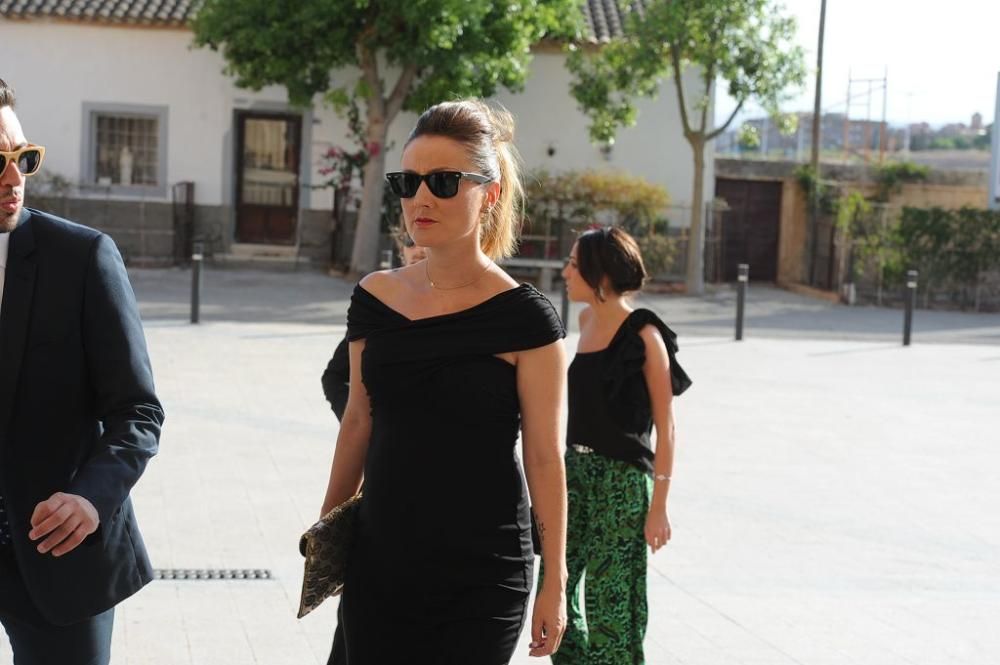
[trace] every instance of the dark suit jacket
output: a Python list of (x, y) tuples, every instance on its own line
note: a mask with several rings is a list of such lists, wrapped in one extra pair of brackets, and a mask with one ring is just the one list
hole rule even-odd
[[(136, 523), (128, 494), (157, 450), (163, 412), (155, 393), (141, 322), (124, 264), (111, 238), (99, 232), (35, 210), (24, 209), (18, 227), (11, 232), (0, 322), (0, 493), (4, 495), (17, 563), (32, 600), (46, 618), (56, 624), (69, 624), (104, 611), (137, 591), (152, 579), (152, 569)], [(101, 526), (76, 549), (60, 557), (39, 554), (27, 536), (34, 507), (57, 491), (78, 494), (90, 500), (99, 514)]]

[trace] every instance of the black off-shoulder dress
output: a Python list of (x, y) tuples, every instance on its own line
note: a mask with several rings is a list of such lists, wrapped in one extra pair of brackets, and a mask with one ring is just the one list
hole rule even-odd
[(508, 663), (524, 623), (533, 572), (529, 508), (522, 468), (515, 447), (521, 421), (516, 368), (496, 355), (535, 348), (555, 342), (566, 334), (552, 304), (531, 285), (520, 285), (460, 312), (411, 321), (358, 285), (348, 312), (348, 339), (365, 341), (360, 372), (371, 403), (372, 431), (365, 464), (364, 495), (359, 514), (359, 537), (351, 558), (342, 601), (348, 665), (387, 665), (416, 663), (498, 665)]

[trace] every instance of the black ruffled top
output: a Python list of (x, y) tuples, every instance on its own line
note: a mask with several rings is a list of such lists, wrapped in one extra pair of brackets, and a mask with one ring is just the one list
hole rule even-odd
[(675, 358), (679, 349), (676, 334), (653, 312), (647, 309), (638, 309), (630, 313), (606, 348), (595, 352), (577, 353), (569, 368), (568, 384), (569, 404), (567, 443), (586, 446), (605, 456), (633, 464), (648, 472), (652, 472), (654, 455), (650, 438), (653, 425), (650, 397), (643, 372), (645, 345), (639, 333), (647, 325), (654, 325), (663, 337), (669, 357), (672, 391), (675, 396), (682, 394), (693, 383)]

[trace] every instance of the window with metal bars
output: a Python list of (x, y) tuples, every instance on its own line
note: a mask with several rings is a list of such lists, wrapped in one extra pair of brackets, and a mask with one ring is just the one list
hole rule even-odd
[(159, 117), (128, 114), (96, 113), (94, 118), (95, 140), (93, 173), (96, 184), (126, 186), (155, 186), (160, 184), (159, 166), (160, 162), (159, 129)]

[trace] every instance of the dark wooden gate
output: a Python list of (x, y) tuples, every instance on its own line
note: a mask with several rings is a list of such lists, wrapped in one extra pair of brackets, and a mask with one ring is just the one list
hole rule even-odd
[(736, 281), (739, 263), (749, 263), (751, 279), (757, 281), (776, 281), (778, 269), (778, 247), (781, 206), (782, 182), (773, 182), (716, 178), (716, 196), (725, 199), (729, 207), (723, 223), (721, 232), (723, 271), (725, 281)]

